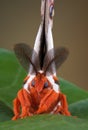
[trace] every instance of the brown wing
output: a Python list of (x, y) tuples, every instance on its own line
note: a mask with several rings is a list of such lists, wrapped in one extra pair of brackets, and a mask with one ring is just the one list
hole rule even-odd
[(23, 69), (24, 67), (27, 72), (28, 72), (30, 63), (29, 57), (31, 57), (32, 51), (31, 46), (30, 48), (27, 44), (23, 43), (19, 43), (14, 46), (14, 51), (20, 63), (23, 67)]
[(54, 74), (56, 70), (55, 64), (54, 60), (52, 62), (52, 59), (54, 59), (54, 55), (54, 49), (51, 49), (51, 50), (47, 52), (44, 59), (43, 70), (46, 75), (47, 72), (47, 76), (49, 74)]
[(60, 48), (55, 49), (55, 59), (56, 69), (58, 69), (64, 62), (67, 58), (69, 54), (69, 52), (67, 48), (63, 47), (58, 47)]
[[(44, 65), (43, 69), (45, 73), (48, 73), (53, 74), (54, 72), (54, 70), (55, 72), (57, 68), (58, 69), (64, 62), (67, 58), (69, 53), (68, 49), (67, 49), (64, 47), (60, 47), (56, 49), (55, 48), (55, 53), (54, 57), (51, 57), (51, 55), (53, 51), (53, 49), (51, 50), (47, 53), (44, 61)], [(55, 68), (54, 69), (54, 67), (55, 67)]]

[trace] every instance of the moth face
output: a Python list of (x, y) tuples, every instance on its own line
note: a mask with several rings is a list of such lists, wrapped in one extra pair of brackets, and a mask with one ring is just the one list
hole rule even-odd
[(43, 90), (48, 90), (52, 89), (56, 92), (58, 93), (59, 91), (59, 83), (57, 77), (50, 75), (52, 76), (45, 76), (44, 73), (37, 72), (39, 73), (37, 75), (33, 75), (27, 76), (24, 80), (24, 89), (26, 89), (30, 94), (30, 89), (35, 88), (33, 89), (37, 89), (35, 90), (39, 93), (43, 92)]
[(52, 85), (44, 74), (40, 73), (38, 73), (32, 80), (30, 83), (29, 88), (30, 86), (30, 90), (32, 87), (36, 89), (38, 93), (41, 93), (43, 90), (48, 89), (46, 90), (52, 89)]

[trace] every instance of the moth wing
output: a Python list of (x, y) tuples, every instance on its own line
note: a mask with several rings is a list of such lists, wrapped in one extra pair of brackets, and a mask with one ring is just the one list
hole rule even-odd
[(27, 72), (28, 72), (29, 68), (29, 66), (30, 62), (29, 57), (31, 57), (32, 51), (31, 46), (30, 48), (27, 44), (23, 43), (19, 43), (14, 46), (14, 51), (16, 55), (16, 56), (18, 59), (20, 63)]
[(48, 52), (47, 53), (45, 57), (43, 70), (44, 70), (45, 73), (54, 74), (56, 71), (56, 69), (60, 69), (59, 68), (64, 62), (67, 58), (69, 53), (68, 49), (67, 49), (64, 47), (59, 47), (55, 49), (55, 53), (53, 57), (50, 55), (53, 53), (53, 49), (52, 49)]
[(64, 62), (67, 58), (69, 53), (68, 49), (64, 47), (60, 47), (56, 49), (55, 50), (55, 59), (54, 57), (55, 61), (56, 69), (60, 69), (59, 68)]
[(39, 64), (39, 58), (37, 53), (33, 50), (32, 50), (30, 46), (24, 43), (19, 43), (15, 45), (14, 50), (17, 57), (20, 63), (26, 71), (30, 73), (30, 74), (34, 74), (37, 73), (40, 67)]
[[(54, 57), (54, 49), (52, 49), (48, 51), (45, 56), (44, 61), (43, 70), (46, 74), (47, 75), (54, 74), (56, 71), (55, 62), (53, 61), (52, 60)], [(50, 62), (52, 61), (52, 63)]]
[(36, 51), (35, 53), (35, 50), (33, 50), (31, 59), (33, 64), (30, 65), (29, 70), (30, 74), (33, 74), (36, 70), (36, 74), (40, 69), (40, 64), (39, 59), (39, 55)]

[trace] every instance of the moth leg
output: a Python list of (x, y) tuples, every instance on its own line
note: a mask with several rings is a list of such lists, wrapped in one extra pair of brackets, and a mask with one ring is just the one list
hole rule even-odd
[(64, 114), (68, 116), (72, 115), (71, 114), (68, 109), (68, 105), (66, 97), (64, 94), (60, 93), (61, 99), (61, 104), (64, 111)]
[[(31, 116), (32, 114), (31, 100), (31, 96), (30, 95), (25, 89), (22, 89), (18, 92), (17, 97), (14, 101), (13, 104), (14, 102), (14, 112), (15, 116), (11, 119), (14, 120), (15, 120), (20, 117), (20, 118), (24, 118), (28, 116)], [(21, 114), (19, 117), (20, 111), (20, 106), (22, 110), (21, 112)]]
[(32, 116), (32, 112), (31, 101), (31, 97), (29, 93), (24, 89), (22, 89), (22, 90), (18, 92), (18, 97), (21, 104), (22, 112), (20, 116), (20, 118), (24, 118), (28, 116)]
[(14, 118), (13, 116), (12, 120), (15, 120), (19, 118), (20, 114), (20, 105), (21, 107), (20, 102), (18, 99), (19, 98), (15, 98), (13, 101), (14, 109), (13, 108), (14, 114)]
[(44, 97), (41, 101), (39, 107), (39, 108), (37, 112), (37, 114), (46, 113), (47, 113), (51, 112), (54, 107), (54, 105), (55, 107), (58, 102), (59, 94), (54, 91), (55, 90), (50, 90)]
[(56, 93), (55, 91), (51, 91), (47, 94), (46, 95), (42, 100), (41, 100), (38, 111), (37, 110), (37, 114), (46, 113), (60, 114), (58, 113), (69, 116), (71, 115), (69, 111), (68, 110), (68, 106), (67, 102), (66, 97), (65, 95), (61, 93)]
[(68, 105), (66, 97), (64, 94), (60, 93), (58, 102), (59, 102), (53, 112), (53, 113), (57, 114), (58, 113), (68, 116), (72, 115), (71, 114), (68, 109)]

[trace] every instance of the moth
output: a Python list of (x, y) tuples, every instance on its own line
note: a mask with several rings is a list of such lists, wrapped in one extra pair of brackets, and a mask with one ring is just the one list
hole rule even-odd
[(41, 0), (41, 22), (39, 28), (34, 45), (34, 47), (32, 50), (30, 46), (24, 43), (19, 43), (15, 45), (14, 50), (17, 57), (22, 66), (23, 66), (28, 73), (23, 83), (23, 88), (20, 90), (18, 92), (16, 97), (13, 101), (13, 106), (14, 116), (11, 120), (15, 120), (19, 118), (24, 118), (28, 116), (32, 116), (38, 114), (48, 113), (55, 114), (61, 114), (65, 115), (70, 116), (71, 114), (68, 109), (68, 105), (66, 97), (60, 90), (60, 84), (58, 79), (56, 75), (56, 71), (68, 57), (68, 50), (64, 47), (60, 47), (56, 49), (54, 49), (54, 46), (52, 32), (53, 23), (54, 9), (54, 0)]

